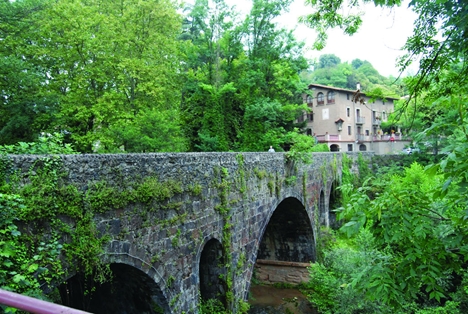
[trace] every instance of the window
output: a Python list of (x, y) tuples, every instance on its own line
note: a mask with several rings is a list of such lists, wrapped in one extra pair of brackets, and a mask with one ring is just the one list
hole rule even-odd
[(308, 120), (312, 122), (313, 122), (313, 116), (314, 114), (313, 113), (309, 113), (308, 116)]
[(350, 117), (350, 109), (348, 106), (346, 109), (346, 113), (347, 117)]
[(324, 94), (322, 93), (318, 93), (317, 96), (317, 105), (323, 105), (324, 103)]
[(313, 100), (313, 97), (311, 95), (307, 95), (307, 96), (306, 100), (307, 104), (312, 104)]
[(384, 110), (382, 113), (382, 120), (385, 121), (387, 120), (386, 112)]
[(304, 121), (304, 116), (302, 113), (301, 115), (297, 117), (298, 124), (299, 123), (300, 123)]
[(349, 135), (353, 134), (351, 133), (352, 131), (350, 130), (352, 130), (350, 125), (349, 127), (348, 125), (348, 135)]
[(323, 110), (322, 108), (322, 119), (324, 120), (328, 120), (329, 118), (329, 110), (328, 108), (324, 108)]
[(347, 100), (349, 100), (349, 93), (347, 93), (346, 96), (347, 96)]
[(368, 136), (370, 135), (370, 131), (369, 130), (365, 130), (365, 135)]
[(334, 104), (335, 102), (335, 93), (334, 91), (330, 91), (329, 93), (328, 91), (327, 98), (327, 104)]
[(349, 144), (347, 145), (348, 147), (348, 151), (353, 151), (353, 144)]

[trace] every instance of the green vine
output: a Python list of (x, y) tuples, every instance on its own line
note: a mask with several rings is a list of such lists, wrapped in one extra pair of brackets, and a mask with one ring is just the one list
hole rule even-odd
[[(229, 173), (227, 168), (214, 168), (214, 173), (220, 177), (216, 184), (216, 185), (220, 199), (220, 204), (215, 208), (222, 216), (225, 222), (223, 229), (221, 242), (222, 244), (225, 269), (225, 274), (221, 276), (223, 278), (226, 290), (225, 296), (229, 309), (235, 307), (234, 301), (235, 301), (233, 289), (233, 284), (234, 272), (232, 256), (232, 232), (233, 224), (231, 223), (232, 219), (229, 199), (229, 195), (231, 184), (229, 180)], [(243, 300), (239, 300), (237, 306), (239, 310), (239, 313), (246, 313), (249, 307), (248, 303), (244, 302)], [(207, 310), (207, 307), (213, 309), (213, 302), (217, 303), (215, 299), (211, 302), (201, 302), (200, 305), (203, 310), (200, 311), (204, 314)], [(237, 262), (236, 273), (240, 271), (239, 268), (243, 263), (242, 259)], [(243, 156), (238, 154), (237, 158), (238, 162), (243, 165)], [(245, 185), (245, 177), (241, 179), (242, 185)], [(239, 166), (239, 170), (244, 167)]]
[(307, 175), (306, 171), (303, 172), (302, 181), (303, 198), (303, 202), (305, 206), (307, 203)]
[(236, 157), (236, 159), (238, 163), (238, 176), (235, 178), (238, 178), (239, 182), (239, 184), (238, 188), (241, 194), (243, 194), (247, 191), (247, 187), (245, 175), (244, 162), (244, 158), (243, 154), (237, 154)]
[[(153, 176), (134, 182), (126, 183), (124, 178), (117, 179), (118, 184), (114, 186), (103, 180), (89, 183), (87, 189), (83, 190), (72, 184), (66, 183), (67, 174), (63, 169), (62, 158), (51, 155), (36, 160), (26, 174), (8, 172), (12, 165), (7, 156), (0, 154), (0, 286), (9, 288), (20, 293), (43, 298), (44, 285), (53, 287), (58, 285), (64, 278), (74, 273), (82, 273), (97, 283), (103, 283), (111, 277), (109, 266), (102, 263), (100, 258), (104, 252), (104, 245), (109, 242), (110, 236), (98, 232), (94, 219), (95, 214), (124, 207), (130, 204), (138, 204), (135, 208), (140, 216), (146, 217), (146, 213), (159, 209), (179, 210), (184, 202), (170, 202), (172, 197), (183, 191), (180, 183), (169, 180), (163, 183)], [(165, 226), (174, 226), (187, 218), (187, 212), (158, 222)], [(181, 232), (179, 229), (173, 239), (173, 245), (178, 247)], [(58, 301), (59, 296), (56, 292), (51, 301)], [(94, 287), (87, 287), (87, 292), (92, 291)], [(117, 177), (119, 169), (114, 169)], [(200, 186), (193, 190), (202, 190)], [(19, 228), (25, 224), (28, 228)], [(122, 230), (123, 234), (129, 230)]]

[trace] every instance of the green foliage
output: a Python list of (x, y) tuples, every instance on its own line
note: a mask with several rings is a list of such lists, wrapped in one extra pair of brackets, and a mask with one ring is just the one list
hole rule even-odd
[(312, 82), (319, 84), (354, 90), (355, 90), (358, 83), (364, 92), (373, 99), (385, 99), (385, 97), (396, 97), (404, 92), (401, 88), (401, 81), (392, 77), (387, 78), (379, 74), (370, 62), (357, 59), (353, 60), (351, 64), (346, 63), (341, 63), (340, 59), (334, 55), (329, 55), (325, 54), (320, 56), (318, 61), (314, 66), (314, 70), (306, 70), (301, 73), (301, 80), (308, 84)]
[(290, 1), (286, 0), (265, 1), (261, 0), (254, 1), (250, 13), (243, 22), (239, 20), (235, 8), (228, 7), (224, 1), (199, 1), (188, 8), (182, 38), (186, 40), (184, 47), (187, 58), (184, 69), (185, 77), (182, 96), (182, 116), (185, 134), (189, 140), (189, 150), (202, 151), (265, 151), (271, 145), (278, 149), (284, 144), (283, 135), (297, 127), (295, 120), (299, 112), (303, 110), (301, 94), (304, 88), (299, 79), (298, 72), (308, 66), (301, 54), (303, 44), (297, 43), (291, 32), (278, 29), (273, 20), (288, 8)]
[(267, 176), (267, 172), (264, 170), (259, 170), (258, 168), (254, 168), (254, 172), (258, 179), (262, 180), (263, 179)]
[(227, 314), (229, 313), (225, 308), (221, 301), (217, 299), (210, 299), (208, 300), (200, 300), (199, 303), (199, 308), (198, 310), (200, 314)]
[(64, 273), (62, 266), (58, 258), (62, 250), (62, 246), (58, 240), (58, 236), (54, 234), (45, 237), (20, 231), (19, 226), (20, 222), (18, 218), (24, 215), (24, 211), (27, 209), (21, 196), (13, 194), (4, 194), (0, 193), (0, 283), (0, 287), (20, 293), (38, 298), (43, 298), (41, 287), (44, 285), (52, 285), (61, 280)]
[(36, 142), (19, 142), (13, 145), (0, 145), (0, 154), (34, 154), (38, 155), (43, 154), (76, 154), (76, 151), (72, 148), (71, 144), (65, 144), (63, 135), (59, 133), (55, 133), (51, 134), (44, 134), (40, 136)]
[(421, 165), (415, 163), (402, 174), (391, 173), (377, 179), (371, 177), (353, 194), (340, 213), (340, 218), (347, 222), (340, 230), (349, 237), (354, 237), (365, 228), (373, 235), (376, 251), (374, 255), (377, 259), (366, 268), (366, 277), (355, 277), (352, 282), (353, 289), (365, 291), (368, 300), (378, 300), (397, 309), (401, 309), (403, 305), (418, 301), (437, 304), (448, 298), (448, 290), (455, 288), (453, 278), (458, 276), (464, 260), (465, 243), (467, 234), (459, 231), (465, 225), (464, 218), (465, 214), (463, 208), (451, 202), (451, 198), (458, 194), (455, 189), (447, 189), (447, 197), (441, 198), (437, 196), (437, 191), (443, 190), (442, 175), (426, 172)]
[(0, 144), (13, 144), (20, 141), (31, 141), (41, 132), (65, 131), (77, 150), (84, 152), (99, 151), (112, 152), (123, 149), (127, 152), (182, 150), (186, 147), (180, 133), (178, 104), (180, 97), (180, 90), (177, 84), (179, 75), (179, 35), (181, 22), (175, 4), (168, 0), (158, 1), (150, 0), (140, 1), (128, 0), (123, 2), (103, 1), (78, 1), (62, 0), (56, 1), (28, 0), (22, 1), (3, 2), (0, 8), (2, 18), (0, 36), (5, 39), (0, 50), (1, 76), (6, 78), (0, 102)]
[(189, 190), (192, 194), (196, 196), (200, 196), (203, 190), (203, 188), (201, 184), (195, 184), (191, 186), (189, 186)]
[(300, 161), (304, 163), (312, 163), (312, 152), (328, 152), (329, 150), (328, 145), (324, 144), (317, 144), (314, 138), (306, 135), (293, 132), (289, 132), (286, 136), (286, 142), (291, 145), (290, 150), (285, 154), (288, 160), (296, 161)]
[(324, 261), (320, 263), (311, 264), (309, 270), (311, 279), (302, 289), (306, 294), (311, 302), (316, 306), (321, 313), (354, 313), (358, 312), (365, 313), (395, 313), (394, 309), (387, 306), (379, 300), (369, 299), (366, 295), (366, 290), (356, 289), (356, 283), (369, 276), (368, 272), (376, 263), (385, 258), (382, 254), (375, 250), (371, 234), (366, 231), (362, 231), (354, 242), (339, 241), (340, 245), (335, 245), (331, 249), (325, 250)]
[(287, 177), (285, 180), (285, 184), (288, 185), (292, 185), (296, 184), (297, 180), (297, 177), (295, 176), (289, 176), (291, 177)]

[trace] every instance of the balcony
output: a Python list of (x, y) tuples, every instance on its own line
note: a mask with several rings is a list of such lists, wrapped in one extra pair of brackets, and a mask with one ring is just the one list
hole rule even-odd
[(341, 140), (339, 134), (327, 134), (329, 133), (322, 135), (317, 135), (315, 136), (318, 142), (322, 143), (332, 141), (336, 142)]
[(361, 116), (356, 116), (356, 124), (364, 124), (365, 122), (365, 117)]
[(362, 143), (366, 139), (364, 134), (357, 134), (356, 136), (356, 140), (358, 143)]
[(373, 118), (372, 123), (374, 126), (380, 126), (381, 124), (381, 119), (379, 118)]

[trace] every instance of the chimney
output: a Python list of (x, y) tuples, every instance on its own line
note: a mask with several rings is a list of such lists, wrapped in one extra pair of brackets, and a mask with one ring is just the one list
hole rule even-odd
[(356, 87), (357, 90), (360, 90), (361, 88), (360, 84), (361, 83), (357, 82)]

